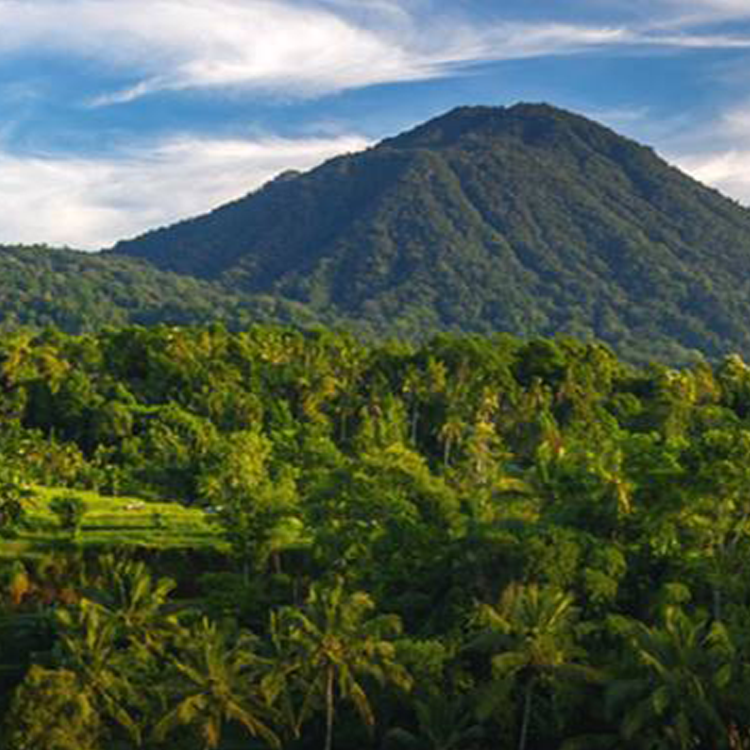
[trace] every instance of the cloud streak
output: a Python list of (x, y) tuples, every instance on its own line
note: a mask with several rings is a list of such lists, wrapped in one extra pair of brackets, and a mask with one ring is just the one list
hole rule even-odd
[(0, 193), (3, 197), (3, 214), (0, 226), (0, 243), (32, 243), (65, 244), (81, 249), (96, 249), (110, 245), (120, 239), (206, 211), (256, 188), (281, 171), (292, 168), (307, 169), (339, 153), (360, 150), (368, 144), (357, 135), (343, 135), (329, 139), (284, 140), (280, 139), (248, 140), (203, 139), (191, 137), (173, 138), (151, 147), (132, 151), (114, 158), (65, 158), (45, 155), (19, 156), (0, 150)]
[(345, 0), (320, 0), (316, 4), (284, 0), (23, 0), (0, 0), (0, 28), (12, 31), (0, 37), (0, 54), (32, 53), (39, 49), (95, 60), (134, 82), (118, 91), (103, 93), (93, 99), (98, 106), (123, 103), (163, 90), (242, 88), (281, 96), (308, 97), (376, 84), (427, 79), (443, 76), (472, 63), (582, 52), (617, 45), (714, 46), (750, 46), (750, 40), (721, 36), (683, 34), (662, 36), (623, 27), (564, 23), (497, 22), (484, 24), (434, 11), (421, 16), (419, 6), (393, 0), (378, 0), (356, 4)]
[(750, 6), (746, 0), (661, 0), (661, 4), (666, 10), (677, 14), (677, 18), (686, 23), (701, 23), (710, 22), (719, 23), (731, 20), (738, 20), (750, 18)]

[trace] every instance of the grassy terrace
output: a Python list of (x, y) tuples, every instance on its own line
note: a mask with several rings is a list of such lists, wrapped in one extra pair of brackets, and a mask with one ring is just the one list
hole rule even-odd
[[(0, 558), (14, 558), (42, 553), (52, 547), (66, 546), (73, 543), (83, 546), (96, 545), (129, 545), (153, 548), (223, 548), (219, 526), (202, 509), (186, 507), (178, 503), (148, 501), (136, 498), (103, 496), (90, 491), (40, 487), (32, 487), (33, 497), (25, 500), (26, 521), (12, 537), (0, 537)], [(61, 526), (57, 516), (50, 508), (50, 503), (55, 497), (74, 495), (83, 500), (85, 511), (79, 531), (75, 534)]]

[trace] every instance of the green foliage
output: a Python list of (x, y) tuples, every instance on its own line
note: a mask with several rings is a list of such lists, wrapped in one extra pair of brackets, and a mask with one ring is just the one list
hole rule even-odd
[(70, 332), (80, 333), (129, 324), (153, 325), (159, 323), (175, 325), (198, 324), (221, 320), (238, 327), (258, 321), (273, 321), (308, 325), (326, 319), (310, 312), (304, 305), (281, 299), (233, 293), (221, 284), (159, 271), (149, 264), (111, 255), (86, 253), (40, 246), (0, 246), (0, 330), (10, 331), (23, 327), (43, 328), (53, 325)]
[(482, 630), (473, 643), (474, 648), (491, 651), (492, 680), (484, 689), (478, 706), (480, 715), (486, 718), (499, 711), (513, 712), (512, 695), (520, 695), (518, 702), (522, 704), (518, 733), (518, 749), (525, 750), (531, 729), (534, 694), (542, 683), (554, 685), (563, 678), (567, 680), (590, 678), (593, 673), (574, 661), (581, 655), (575, 644), (575, 629), (577, 613), (570, 595), (550, 587), (512, 584), (503, 592), (497, 605), (481, 604), (476, 610), (475, 621)]
[(80, 604), (70, 609), (60, 610), (57, 614), (60, 629), (59, 668), (74, 675), (74, 686), (71, 692), (74, 702), (74, 720), (86, 722), (88, 714), (94, 714), (100, 723), (100, 739), (115, 734), (119, 729), (138, 744), (140, 737), (140, 730), (134, 709), (140, 699), (129, 676), (135, 665), (125, 652), (119, 648), (117, 623), (92, 602), (83, 599)]
[(401, 626), (399, 618), (391, 615), (374, 615), (375, 603), (362, 591), (347, 593), (340, 578), (331, 586), (313, 585), (304, 609), (292, 608), (282, 609), (272, 620), (272, 631), (288, 681), (285, 689), (301, 696), (300, 706), (296, 711), (295, 735), (315, 710), (324, 710), (326, 715), (326, 750), (332, 747), (336, 698), (351, 702), (362, 720), (369, 728), (375, 725), (375, 715), (362, 678), (368, 675), (381, 683), (392, 682), (408, 691), (412, 679), (396, 658), (396, 649), (391, 639), (400, 634)]
[(162, 741), (172, 732), (182, 726), (194, 726), (204, 750), (215, 750), (220, 746), (224, 722), (237, 722), (250, 734), (262, 738), (267, 745), (274, 748), (280, 748), (278, 737), (267, 724), (273, 713), (260, 686), (265, 662), (254, 653), (253, 640), (247, 634), (234, 638), (206, 619), (202, 619), (188, 632), (183, 635), (180, 647), (171, 659), (172, 674), (168, 678), (166, 688), (171, 706), (154, 727), (153, 733), (155, 740)]
[(61, 527), (75, 534), (80, 529), (86, 510), (85, 502), (75, 494), (69, 493), (52, 499), (49, 505), (50, 509), (58, 518)]
[(0, 712), (5, 713), (2, 747), (201, 749), (280, 744), (293, 750), (327, 747), (501, 750), (524, 747), (695, 748), (743, 748), (750, 736), (746, 691), (750, 688), (750, 505), (750, 442), (743, 361), (735, 356), (713, 368), (704, 363), (682, 370), (624, 365), (602, 344), (447, 335), (423, 344), (361, 344), (346, 335), (263, 325), (235, 334), (222, 327), (183, 328), (122, 328), (74, 337), (55, 330), (0, 336), (0, 492), (24, 509), (23, 523), (0, 541)]
[(14, 696), (5, 733), (8, 750), (36, 750), (42, 746), (51, 750), (98, 750), (101, 730), (101, 719), (89, 702), (88, 696), (81, 694), (76, 674), (69, 670), (50, 670), (35, 664)]
[(7, 537), (14, 535), (20, 525), (24, 523), (27, 513), (28, 500), (33, 496), (33, 492), (23, 484), (19, 476), (7, 471), (0, 473), (0, 533)]
[(646, 739), (654, 747), (678, 748), (685, 750), (706, 741), (717, 747), (729, 747), (729, 728), (721, 714), (723, 697), (731, 688), (733, 680), (734, 650), (728, 632), (720, 622), (711, 623), (705, 614), (690, 615), (677, 606), (668, 606), (664, 611), (661, 624), (653, 627), (616, 617), (613, 624), (626, 638), (636, 662), (632, 665), (630, 674), (625, 673), (608, 688), (608, 699), (612, 715), (620, 717), (620, 733), (627, 743), (637, 738)]

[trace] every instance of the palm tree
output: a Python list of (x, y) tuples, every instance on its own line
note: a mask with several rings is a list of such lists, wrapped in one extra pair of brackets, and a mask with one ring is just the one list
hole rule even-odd
[(99, 589), (92, 594), (92, 599), (100, 606), (105, 617), (111, 620), (119, 635), (126, 638), (131, 646), (140, 652), (158, 652), (163, 650), (170, 637), (174, 637), (178, 631), (178, 613), (169, 609), (169, 598), (176, 585), (170, 578), (154, 578), (146, 564), (142, 562), (108, 556), (103, 559), (105, 574)]
[(113, 722), (123, 728), (135, 743), (140, 746), (141, 732), (131, 709), (139, 700), (136, 688), (129, 678), (132, 672), (132, 659), (118, 644), (116, 624), (102, 614), (101, 608), (84, 598), (75, 609), (58, 611), (57, 616), (60, 627), (60, 666), (66, 673), (74, 675), (76, 686), (75, 694), (77, 707), (82, 713), (92, 712), (99, 716), (104, 724)]
[(266, 666), (264, 661), (255, 651), (254, 639), (243, 633), (234, 639), (204, 617), (194, 629), (187, 633), (181, 648), (172, 662), (174, 678), (169, 689), (176, 701), (166, 715), (156, 724), (153, 734), (156, 741), (163, 741), (167, 735), (179, 726), (195, 726), (202, 738), (205, 750), (213, 750), (219, 746), (224, 724), (229, 721), (239, 723), (253, 736), (261, 737), (270, 747), (280, 747), (279, 739), (268, 723), (275, 715), (261, 689), (261, 675)]
[(473, 716), (465, 698), (447, 694), (441, 691), (432, 691), (423, 698), (415, 700), (414, 705), (417, 721), (417, 730), (413, 731), (397, 728), (391, 730), (386, 734), (387, 747), (395, 746), (407, 750), (463, 750), (467, 747), (484, 739), (484, 731)]
[(700, 746), (729, 747), (730, 732), (719, 710), (722, 703), (721, 693), (732, 680), (733, 648), (726, 629), (717, 620), (711, 623), (705, 614), (689, 615), (673, 604), (665, 608), (662, 625), (650, 627), (641, 622), (622, 618), (615, 621), (617, 627), (625, 636), (637, 665), (632, 673), (614, 681), (608, 691), (608, 704), (611, 715), (622, 717), (619, 734), (628, 742), (648, 737), (654, 747), (688, 749)]
[(459, 444), (467, 429), (465, 422), (456, 414), (450, 414), (445, 421), (439, 432), (439, 436), (443, 444), (443, 464), (445, 468), (449, 467), (451, 463), (452, 450), (454, 446)]
[(562, 674), (588, 679), (594, 678), (594, 672), (572, 661), (579, 653), (574, 644), (574, 627), (577, 615), (572, 596), (554, 588), (534, 585), (511, 584), (503, 593), (497, 605), (479, 604), (475, 620), (484, 629), (472, 646), (492, 652), (492, 680), (485, 690), (480, 705), (480, 715), (489, 716), (498, 706), (499, 700), (505, 698), (514, 687), (521, 688), (523, 699), (518, 746), (519, 750), (525, 750), (528, 739), (535, 690), (541, 683), (553, 681), (555, 677)]
[(325, 712), (325, 750), (331, 750), (336, 702), (338, 698), (351, 702), (362, 720), (370, 728), (376, 720), (361, 677), (371, 676), (381, 683), (391, 682), (405, 689), (410, 689), (411, 680), (407, 672), (396, 660), (395, 647), (391, 639), (400, 633), (401, 623), (396, 615), (372, 615), (376, 605), (365, 592), (346, 593), (340, 578), (332, 587), (313, 585), (305, 608), (284, 608), (272, 620), (272, 634), (287, 666), (287, 671), (302, 687), (302, 703), (295, 720), (295, 733), (299, 733), (301, 725), (322, 701)]

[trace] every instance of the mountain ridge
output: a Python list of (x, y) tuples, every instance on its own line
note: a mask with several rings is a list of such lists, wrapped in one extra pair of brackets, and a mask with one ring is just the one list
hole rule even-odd
[(339, 156), (312, 170), (268, 183), (259, 190), (202, 216), (117, 244), (111, 253), (144, 258), (162, 269), (217, 281), (235, 292), (275, 295), (342, 318), (363, 320), (376, 330), (409, 335), (437, 329), (479, 331), (503, 330), (524, 335), (563, 333), (606, 340), (621, 351), (650, 338), (716, 356), (730, 348), (750, 351), (750, 333), (742, 320), (750, 318), (747, 290), (750, 261), (750, 212), (677, 170), (653, 151), (593, 121), (546, 104), (521, 103), (510, 107), (461, 107), (356, 154)]
[(204, 215), (158, 229), (97, 255), (45, 248), (0, 247), (0, 327), (57, 325), (69, 332), (90, 331), (105, 325), (222, 322), (234, 329), (259, 321), (344, 327), (366, 335), (424, 338), (441, 331), (489, 333), (502, 330), (526, 337), (560, 335), (603, 340), (628, 359), (688, 362), (704, 356), (714, 359), (736, 351), (750, 358), (750, 211), (681, 173), (653, 151), (591, 120), (545, 104), (520, 104), (509, 107), (461, 107), (360, 152), (338, 156), (307, 172), (286, 171), (254, 192)]

